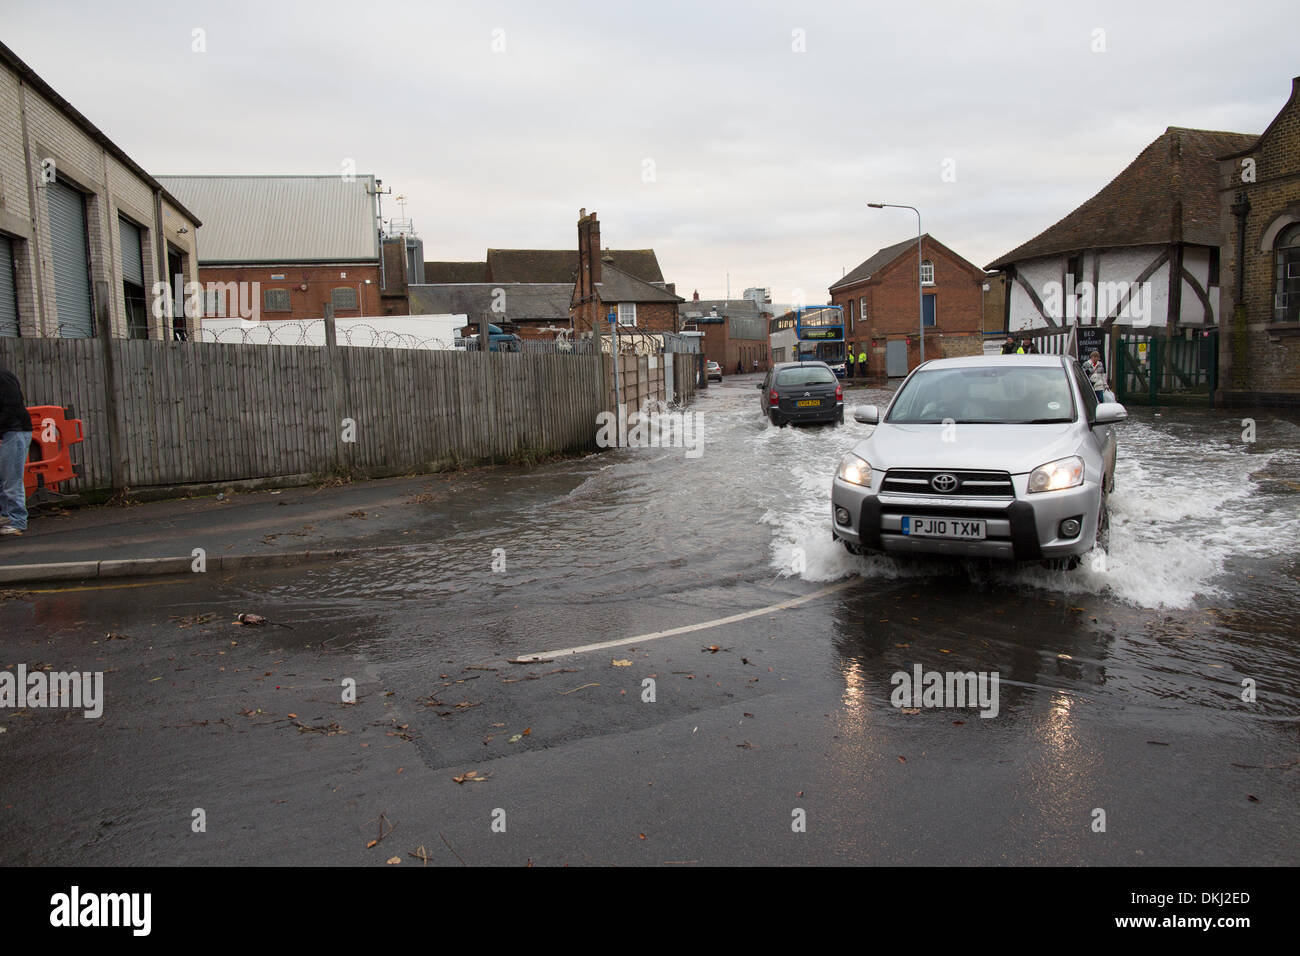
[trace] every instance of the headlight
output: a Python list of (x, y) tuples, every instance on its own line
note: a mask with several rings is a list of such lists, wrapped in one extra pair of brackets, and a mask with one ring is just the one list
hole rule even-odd
[(848, 453), (841, 461), (837, 470), (837, 477), (849, 482), (866, 487), (870, 486), (872, 474), (871, 467), (865, 460), (854, 454)]
[(1084, 462), (1079, 456), (1073, 456), (1044, 464), (1034, 469), (1029, 476), (1028, 491), (1033, 493), (1065, 489), (1081, 485), (1084, 479)]

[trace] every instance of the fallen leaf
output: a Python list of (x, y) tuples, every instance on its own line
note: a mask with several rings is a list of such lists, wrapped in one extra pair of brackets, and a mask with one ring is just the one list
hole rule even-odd
[(921, 712), (919, 708), (902, 708), (899, 712), (905, 715), (917, 715)]
[(395, 856), (390, 858), (386, 861), (388, 865), (393, 865), (400, 864), (402, 861), (399, 856)]
[(469, 771), (459, 776), (453, 776), (453, 781), (462, 785), (466, 782), (482, 782), (488, 778), (490, 774), (481, 775), (476, 771)]
[(615, 659), (610, 661), (612, 665), (618, 667), (627, 667), (632, 665), (632, 661), (627, 659)]
[(366, 846), (367, 849), (375, 847), (379, 841), (377, 840), (372, 840), (367, 843)]
[(900, 755), (899, 757), (898, 755), (898, 761), (905, 764), (907, 761), (905, 757)]

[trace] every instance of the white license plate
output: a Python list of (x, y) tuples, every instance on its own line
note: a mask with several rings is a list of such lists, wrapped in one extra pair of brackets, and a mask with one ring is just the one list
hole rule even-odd
[(984, 540), (986, 529), (984, 520), (903, 516), (901, 520), (901, 530), (904, 535), (967, 540)]

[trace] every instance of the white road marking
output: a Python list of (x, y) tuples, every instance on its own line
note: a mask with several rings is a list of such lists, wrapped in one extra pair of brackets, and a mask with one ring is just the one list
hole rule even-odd
[(799, 606), (860, 582), (860, 578), (852, 577), (806, 595), (765, 607), (713, 620), (625, 638), (531, 654), (519, 655), (515, 660), (528, 662), (550, 660), (563, 656), (603, 650), (634, 644), (641, 644), (667, 637), (716, 627)]

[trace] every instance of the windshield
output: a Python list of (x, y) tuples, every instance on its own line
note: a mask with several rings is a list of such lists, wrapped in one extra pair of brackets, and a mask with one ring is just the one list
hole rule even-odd
[(836, 377), (830, 369), (820, 366), (810, 366), (785, 369), (778, 372), (774, 384), (782, 386), (799, 386), (819, 384), (832, 384), (836, 382)]
[(938, 369), (918, 372), (906, 383), (893, 405), (886, 420), (891, 423), (923, 424), (951, 422), (962, 423), (1034, 424), (1074, 421), (1075, 415), (1074, 402), (1065, 371), (1059, 367), (990, 366), (986, 367)]

